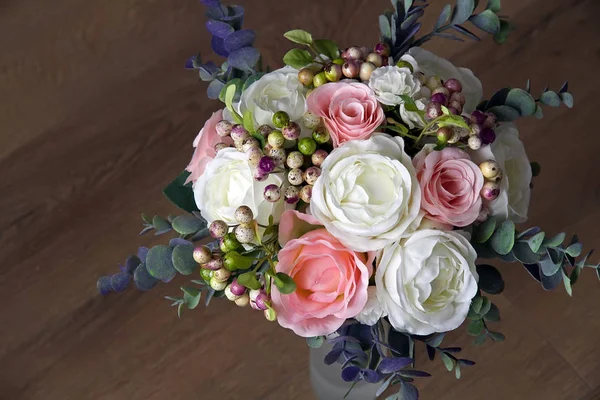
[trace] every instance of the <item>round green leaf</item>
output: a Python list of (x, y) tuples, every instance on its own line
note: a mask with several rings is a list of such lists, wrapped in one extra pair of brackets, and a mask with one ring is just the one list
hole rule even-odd
[(534, 114), (536, 109), (536, 104), (534, 98), (526, 91), (519, 88), (510, 90), (508, 94), (506, 100), (505, 105), (509, 106), (519, 111), (522, 116), (529, 116)]
[(552, 91), (548, 91), (543, 93), (540, 97), (540, 101), (544, 104), (553, 107), (559, 107), (561, 103), (561, 102), (560, 98), (558, 94)]
[(496, 322), (500, 321), (500, 313), (498, 308), (495, 304), (491, 304), (490, 310), (485, 314), (483, 318), (485, 321), (492, 322)]
[(178, 245), (173, 249), (172, 256), (172, 262), (174, 267), (180, 274), (185, 275), (189, 275), (195, 271), (198, 267), (198, 262), (197, 264), (193, 257), (194, 246), (188, 245)]
[(468, 326), (467, 331), (469, 335), (473, 336), (477, 336), (483, 331), (484, 327), (483, 321), (480, 319), (476, 319), (478, 320), (472, 320)]
[(506, 88), (502, 88), (495, 92), (490, 99), (486, 104), (486, 110), (493, 107), (498, 106), (504, 105), (507, 97), (511, 89), (507, 87)]
[(138, 265), (134, 272), (134, 282), (137, 288), (142, 291), (146, 291), (151, 289), (158, 283), (158, 279), (149, 274), (147, 270), (146, 265), (142, 263)]
[(479, 288), (485, 292), (491, 294), (497, 294), (501, 293), (504, 289), (505, 284), (501, 275), (499, 271), (494, 267), (490, 265), (481, 264), (476, 266), (477, 272), (479, 276)]
[(154, 277), (161, 280), (170, 280), (175, 276), (176, 272), (172, 262), (172, 253), (173, 251), (170, 246), (161, 245), (153, 247), (149, 250), (146, 259), (146, 266), (149, 273)]
[(545, 233), (544, 232), (540, 232), (535, 235), (531, 237), (527, 240), (527, 242), (530, 248), (534, 253), (538, 252), (542, 244), (545, 237)]
[(564, 104), (569, 108), (573, 108), (574, 104), (574, 99), (571, 93), (567, 92), (565, 92), (560, 94), (561, 99)]
[(534, 252), (532, 250), (530, 246), (527, 242), (516, 242), (513, 248), (512, 252), (516, 259), (522, 263), (527, 264), (534, 264), (538, 262), (540, 258), (540, 256)]
[(472, 23), (480, 29), (486, 32), (491, 34), (495, 34), (499, 32), (501, 27), (501, 23), (499, 18), (493, 11), (488, 9), (484, 11), (479, 14), (471, 16), (469, 19)]
[(183, 287), (181, 288), (184, 293), (183, 299), (183, 303), (189, 308), (187, 309), (193, 309), (197, 307), (200, 301), (201, 297), (201, 291), (198, 289), (190, 287)]
[(483, 297), (479, 296), (476, 297), (472, 299), (471, 307), (475, 313), (479, 314), (480, 311), (483, 304)]
[(165, 233), (171, 230), (171, 226), (168, 221), (163, 218), (159, 216), (154, 216), (152, 222), (153, 225), (156, 231), (156, 235), (160, 234)]
[(519, 111), (509, 106), (503, 105), (498, 106), (494, 106), (485, 111), (495, 114), (498, 120), (502, 122), (508, 122), (513, 121), (518, 119), (521, 115)]
[(317, 336), (315, 337), (310, 337), (306, 338), (307, 345), (311, 348), (320, 348), (323, 344), (325, 340), (325, 336)]
[(474, 232), (473, 241), (476, 243), (484, 243), (491, 238), (492, 234), (493, 234), (496, 227), (496, 222), (495, 218), (491, 217), (484, 222), (476, 227)]
[(505, 335), (499, 332), (489, 332), (489, 335), (492, 339), (493, 340), (497, 342), (501, 342), (505, 340)]
[(275, 285), (282, 294), (289, 294), (295, 291), (296, 285), (292, 278), (288, 275), (284, 273), (280, 272), (276, 274), (274, 281)]
[(192, 215), (184, 215), (174, 218), (172, 225), (174, 230), (180, 234), (185, 235), (196, 233), (200, 230), (205, 227), (205, 222)]
[(490, 244), (492, 248), (496, 252), (501, 255), (505, 255), (509, 253), (512, 249), (514, 245), (515, 237), (515, 226), (513, 222), (509, 220), (505, 220), (502, 224), (494, 233), (490, 239)]

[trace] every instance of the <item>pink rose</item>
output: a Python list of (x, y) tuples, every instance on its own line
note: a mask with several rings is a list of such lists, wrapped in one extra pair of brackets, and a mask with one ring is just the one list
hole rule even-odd
[(446, 224), (461, 227), (469, 225), (475, 221), (479, 214), (482, 202), (480, 192), (484, 183), (484, 178), (478, 166), (471, 161), (467, 153), (459, 149), (448, 147), (440, 151), (433, 151), (433, 145), (426, 145), (413, 159), (422, 193), (421, 207), (426, 214), (426, 218)]
[(195, 150), (189, 164), (185, 169), (190, 172), (190, 174), (185, 183), (194, 182), (203, 174), (207, 163), (215, 157), (216, 153), (213, 147), (220, 142), (224, 142), (228, 144), (232, 144), (231, 137), (221, 137), (216, 133), (216, 124), (223, 119), (223, 110), (220, 110), (213, 113), (211, 117), (206, 121), (204, 126), (198, 134), (193, 143)]
[(324, 84), (318, 88), (308, 96), (307, 103), (308, 109), (313, 113), (324, 118), (325, 124), (330, 133), (335, 148), (347, 141), (368, 139), (371, 135), (385, 120), (385, 115), (373, 92), (367, 85), (355, 82), (337, 82)]
[(355, 252), (346, 248), (311, 216), (294, 210), (283, 212), (280, 223), (280, 242), (284, 247), (279, 253), (279, 261), (276, 268), (276, 272), (284, 272), (293, 278), (298, 288), (291, 294), (281, 294), (274, 285), (271, 294), (274, 309), (277, 313), (277, 319), (281, 326), (291, 329), (299, 336), (308, 337), (331, 334), (337, 330), (346, 319), (355, 317), (367, 304), (369, 279), (373, 270), (374, 253)]

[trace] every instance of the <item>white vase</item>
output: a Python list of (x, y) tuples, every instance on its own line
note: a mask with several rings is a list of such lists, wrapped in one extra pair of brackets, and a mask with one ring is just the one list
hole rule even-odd
[[(341, 378), (341, 365), (337, 363), (330, 365), (324, 364), (324, 357), (331, 349), (331, 345), (325, 344), (317, 349), (310, 348), (309, 366), (310, 376), (310, 382), (317, 400), (342, 400), (352, 385), (352, 383), (345, 382)], [(362, 381), (355, 385), (345, 400), (376, 400), (375, 394), (380, 384), (372, 384)]]

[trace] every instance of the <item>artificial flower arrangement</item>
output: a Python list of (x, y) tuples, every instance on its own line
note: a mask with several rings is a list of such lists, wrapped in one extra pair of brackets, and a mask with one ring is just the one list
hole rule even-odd
[[(201, 0), (206, 6), (214, 53), (228, 59), (220, 66), (192, 56), (186, 68), (198, 70), (202, 80), (209, 81), (208, 97), (222, 101), (226, 107), (214, 113), (194, 140), (195, 153), (185, 171), (163, 191), (186, 214), (165, 218), (144, 216), (144, 233), (154, 230), (157, 236), (173, 231), (179, 235), (164, 245), (139, 249), (137, 255), (129, 257), (120, 272), (97, 280), (101, 293), (124, 291), (132, 280), (141, 291), (171, 280), (178, 274), (194, 276), (180, 297), (168, 297), (179, 310), (196, 308), (203, 294), (207, 306), (212, 298), (226, 298), (241, 307), (248, 306), (304, 338), (314, 348), (328, 341), (333, 346), (323, 362), (341, 364), (341, 378), (348, 382), (380, 383), (378, 395), (394, 384), (400, 391), (389, 399), (417, 399), (419, 393), (411, 381), (430, 374), (413, 369), (414, 352), (422, 347), (433, 361), (437, 354), (448, 370), (460, 377), (461, 369), (475, 363), (460, 357), (460, 348), (443, 345), (444, 333), (459, 328), (464, 322), (476, 345), (505, 338), (490, 325), (500, 320), (499, 310), (487, 294), (500, 294), (505, 286), (498, 268), (476, 261), (488, 257), (519, 264), (548, 291), (562, 284), (569, 294), (584, 267), (599, 268), (588, 263), (576, 236), (566, 242), (564, 232), (551, 237), (537, 227), (517, 231), (514, 224), (526, 222), (533, 178), (541, 167), (529, 161), (514, 120), (528, 116), (542, 117), (542, 106), (574, 105), (566, 83), (557, 92), (546, 89), (535, 99), (529, 88), (502, 88), (488, 100), (482, 100), (482, 84), (470, 70), (458, 67), (419, 46), (434, 37), (480, 39), (463, 24), (468, 22), (503, 43), (512, 26), (499, 15), (501, 0), (489, 0), (484, 10), (477, 12), (478, 0), (460, 0), (444, 7), (431, 33), (418, 37), (427, 1), (392, 0), (394, 10), (380, 15), (381, 41), (372, 48), (351, 46), (342, 51), (332, 40), (316, 39), (304, 30), (290, 30), (284, 37), (301, 46), (286, 53), (283, 68), (272, 71), (262, 69), (253, 31), (242, 28), (243, 8), (223, 5), (217, 0)], [(205, 245), (193, 244), (212, 237)]]

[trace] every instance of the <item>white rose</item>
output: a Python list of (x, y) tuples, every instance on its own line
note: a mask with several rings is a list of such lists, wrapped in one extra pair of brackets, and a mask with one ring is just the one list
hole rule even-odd
[(238, 107), (241, 116), (247, 111), (252, 111), (255, 123), (255, 127), (266, 124), (274, 127), (272, 120), (273, 114), (279, 111), (283, 111), (287, 113), (292, 121), (299, 121), (307, 111), (305, 95), (307, 91), (303, 85), (298, 81), (298, 70), (288, 66), (266, 74), (252, 84), (242, 93)]
[(478, 288), (478, 276), (475, 268), (476, 252), (466, 238), (456, 231), (443, 231), (432, 229), (416, 231), (407, 239), (384, 248), (381, 254), (375, 277), (378, 297), (388, 315), (390, 323), (396, 330), (417, 335), (426, 335), (436, 332), (445, 332), (457, 328), (466, 318), (472, 298), (476, 295)]
[(387, 315), (380, 302), (377, 296), (377, 290), (375, 286), (368, 286), (368, 299), (366, 304), (363, 309), (359, 314), (355, 316), (355, 319), (362, 324), (366, 325), (371, 326), (375, 325), (379, 320)]
[(496, 139), (491, 145), (483, 147), (476, 151), (471, 151), (471, 159), (477, 164), (487, 160), (495, 160), (500, 166), (504, 174), (500, 184), (500, 194), (496, 199), (486, 204), (489, 214), (501, 220), (509, 219), (516, 223), (526, 222), (531, 193), (530, 185), (532, 178), (531, 166), (523, 144), (519, 138), (519, 131), (513, 123), (502, 123), (495, 129)]
[(404, 152), (404, 144), (403, 139), (376, 132), (370, 139), (364, 140), (350, 141), (333, 150), (323, 163), (321, 176), (317, 180), (312, 192), (311, 207), (312, 214), (326, 227), (328, 231), (350, 249), (363, 252), (377, 250), (401, 238), (419, 215), (421, 192), (410, 157)]
[(275, 203), (271, 203), (265, 200), (263, 193), (266, 186), (270, 184), (275, 184), (279, 186), (283, 185), (283, 174), (270, 174), (266, 180), (259, 182), (254, 180), (252, 171), (245, 154), (232, 148), (227, 148), (218, 152), (215, 158), (208, 163), (204, 174), (199, 178), (194, 187), (194, 194), (196, 203), (203, 217), (210, 223), (215, 220), (222, 220), (231, 225), (237, 225), (235, 218), (235, 209), (243, 204), (250, 207), (258, 223), (262, 225), (267, 225), (269, 216), (273, 215), (275, 223), (278, 223), (281, 214), (286, 208), (283, 199)]
[(421, 99), (421, 83), (414, 76), (410, 69), (406, 67), (388, 66), (375, 69), (372, 74), (369, 80), (368, 85), (374, 92), (377, 99), (380, 103), (391, 106), (399, 105), (400, 114), (404, 122), (412, 129), (416, 126), (422, 127), (426, 123), (419, 114), (413, 111), (407, 111), (403, 100), (401, 96), (407, 96), (414, 100), (417, 107), (421, 110), (425, 110), (425, 104)]
[(464, 68), (457, 68), (447, 60), (437, 56), (430, 52), (419, 47), (414, 47), (409, 50), (409, 54), (415, 58), (419, 66), (419, 69), (428, 76), (435, 75), (444, 80), (452, 78), (458, 79), (462, 84), (462, 92), (465, 96), (466, 102), (463, 109), (465, 113), (470, 113), (475, 110), (482, 98), (482, 85), (478, 78), (473, 73), (471, 70)]

